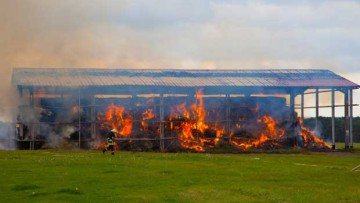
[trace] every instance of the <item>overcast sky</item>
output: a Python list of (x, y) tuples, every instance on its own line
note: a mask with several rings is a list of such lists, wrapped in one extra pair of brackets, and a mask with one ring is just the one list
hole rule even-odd
[[(0, 0), (0, 62), (2, 79), (5, 84), (10, 84), (12, 67), (55, 67), (59, 68), (82, 67), (113, 68), (242, 68), (316, 68), (329, 69), (355, 82), (360, 83), (360, 0), (337, 0), (295, 1), (275, 0), (261, 1), (253, 0), (245, 1), (223, 0), (73, 0)], [(4, 117), (9, 110), (14, 108), (9, 92), (8, 85), (3, 85), (0, 89), (2, 95), (1, 106)], [(355, 95), (355, 103), (360, 103), (359, 89)], [(355, 108), (355, 115), (360, 115), (360, 107)], [(309, 97), (307, 104), (312, 105), (313, 100)], [(343, 114), (343, 109), (339, 109), (339, 115)], [(324, 111), (324, 116), (329, 112)]]

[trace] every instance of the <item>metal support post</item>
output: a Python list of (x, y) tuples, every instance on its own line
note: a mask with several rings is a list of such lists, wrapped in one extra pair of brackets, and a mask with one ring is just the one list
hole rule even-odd
[[(200, 111), (199, 110), (199, 108), (198, 93), (199, 89), (197, 88), (195, 88), (195, 95), (193, 97), (195, 100), (196, 112)], [(196, 134), (194, 134), (194, 138), (195, 136), (198, 141), (199, 141), (198, 125), (199, 118), (198, 114), (197, 112), (195, 116)]]
[(228, 94), (226, 94), (226, 122), (227, 120), (226, 127), (227, 125), (226, 130), (227, 134), (230, 139), (231, 122), (230, 119), (230, 95)]
[(165, 134), (164, 129), (164, 121), (165, 123), (164, 116), (164, 97), (162, 92), (160, 95), (160, 150), (163, 151), (165, 150), (164, 138)]
[(345, 118), (345, 149), (348, 149), (349, 147), (349, 100), (348, 95), (349, 91), (350, 90), (346, 89), (344, 94), (345, 98), (344, 96), (345, 106), (345, 116), (344, 114)]
[(290, 135), (293, 140), (293, 146), (296, 147), (297, 147), (298, 143), (297, 142), (298, 138), (297, 136), (296, 127), (295, 123), (297, 122), (297, 118), (295, 110), (295, 95), (293, 91), (290, 94), (290, 121), (292, 124), (292, 133)]
[(81, 145), (81, 131), (80, 133), (81, 129), (81, 116), (80, 112), (81, 104), (80, 89), (80, 88), (79, 86), (78, 95), (78, 146), (80, 149)]
[[(29, 144), (29, 148), (30, 150), (34, 150), (34, 146), (35, 134), (35, 123), (31, 123), (30, 128), (31, 126), (30, 133)], [(32, 108), (32, 111), (35, 111), (34, 93), (34, 91), (35, 90), (31, 89), (29, 96), (31, 108)]]
[(331, 93), (331, 100), (332, 106), (331, 105), (332, 114), (332, 121), (331, 119), (332, 123), (332, 149), (335, 149), (335, 92), (334, 88), (332, 88)]
[(319, 129), (319, 90), (320, 89), (316, 88), (315, 96), (316, 110), (316, 116), (315, 114), (316, 119), (315, 122), (316, 122), (315, 126), (316, 132), (317, 133)]
[(302, 92), (301, 95), (301, 119), (304, 120), (304, 92)]
[(33, 108), (34, 104), (34, 90), (33, 89), (29, 89), (29, 102), (30, 106), (32, 106)]
[(295, 96), (293, 92), (291, 92), (290, 95), (290, 116), (291, 118), (294, 114), (295, 110)]
[(95, 104), (96, 106), (96, 100), (95, 96), (92, 96), (91, 113), (91, 138), (94, 139), (96, 138), (96, 109)]
[(353, 148), (353, 91), (351, 88), (349, 91), (349, 99), (350, 107), (349, 105), (350, 109), (349, 111), (350, 116), (349, 121), (349, 147), (352, 148)]
[(19, 138), (16, 139), (24, 140), (24, 135), (23, 131), (24, 133), (24, 128), (22, 127), (24, 127), (22, 122), (20, 122), (19, 125), (19, 130), (18, 128), (19, 132)]

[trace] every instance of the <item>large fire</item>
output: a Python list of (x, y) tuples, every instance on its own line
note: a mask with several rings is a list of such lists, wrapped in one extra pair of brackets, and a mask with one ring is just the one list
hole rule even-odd
[(271, 116), (266, 116), (266, 115), (261, 118), (257, 120), (257, 122), (261, 128), (260, 134), (257, 139), (250, 138), (244, 139), (239, 139), (233, 138), (233, 133), (230, 134), (230, 143), (242, 149), (248, 149), (252, 147), (258, 148), (262, 148), (265, 145), (275, 146), (279, 146), (279, 144), (278, 143), (282, 141), (285, 135), (285, 130), (279, 128), (276, 122)]
[[(179, 143), (183, 148), (193, 150), (200, 152), (205, 152), (205, 147), (209, 148), (213, 148), (218, 142), (220, 137), (222, 137), (225, 130), (223, 129), (218, 129), (217, 126), (211, 126), (205, 123), (206, 112), (204, 107), (203, 94), (202, 89), (199, 89), (196, 95), (196, 101), (193, 105), (192, 103), (188, 109), (186, 103), (186, 102), (172, 108), (169, 120), (170, 120), (171, 124), (170, 125), (172, 129), (174, 125), (172, 121), (182, 121), (180, 126), (176, 126), (178, 131), (179, 127), (181, 130), (178, 136)], [(206, 138), (205, 133), (209, 131), (215, 132), (215, 138)]]
[[(220, 145), (220, 140), (227, 141), (234, 148), (242, 150), (257, 149), (265, 149), (300, 146), (307, 148), (332, 148), (329, 144), (317, 137), (308, 129), (304, 127), (301, 119), (285, 121), (276, 119), (269, 115), (260, 115), (259, 107), (257, 104), (253, 107), (249, 107), (249, 112), (255, 116), (251, 117), (239, 117), (236, 122), (227, 128), (221, 125), (219, 119), (215, 121), (209, 122), (207, 116), (214, 115), (214, 111), (206, 111), (203, 96), (203, 90), (201, 89), (196, 92), (195, 101), (191, 102), (186, 100), (169, 108), (169, 114), (165, 122), (169, 124), (167, 128), (177, 139), (179, 146), (186, 150), (200, 152), (204, 152)], [(139, 116), (132, 114), (124, 107), (110, 104), (104, 113), (97, 117), (102, 121), (101, 128), (112, 128), (117, 130), (117, 137), (131, 138), (133, 134), (139, 133), (134, 126), (134, 122), (140, 122), (142, 131), (140, 133), (146, 134), (151, 128), (156, 134), (160, 133), (159, 128), (152, 128), (150, 120), (154, 121), (158, 120), (158, 115), (155, 108), (143, 108), (142, 112), (137, 111)], [(285, 122), (292, 123), (292, 127), (289, 128), (288, 125), (284, 125)]]
[(124, 107), (115, 105), (116, 104), (110, 104), (107, 108), (105, 115), (98, 117), (98, 119), (103, 121), (102, 125), (103, 127), (105, 126), (109, 128), (116, 129), (118, 135), (128, 137), (131, 135), (133, 122), (132, 121), (132, 117), (129, 112), (126, 111)]

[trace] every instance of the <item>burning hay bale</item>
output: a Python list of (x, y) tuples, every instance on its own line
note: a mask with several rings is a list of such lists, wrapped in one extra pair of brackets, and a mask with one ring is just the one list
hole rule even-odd
[(306, 128), (302, 125), (303, 121), (299, 117), (300, 129), (299, 136), (303, 139), (300, 141), (303, 147), (310, 149), (330, 149), (331, 147), (329, 144), (319, 138), (316, 137), (315, 134), (308, 129)]
[[(58, 115), (62, 118), (69, 117), (73, 131), (68, 136), (67, 140), (74, 145), (80, 140), (91, 140), (89, 146), (102, 149), (107, 132), (112, 129), (116, 129), (116, 144), (115, 148), (123, 150), (140, 151), (146, 151), (164, 149), (168, 151), (180, 151), (203, 152), (232, 147), (237, 150), (244, 151), (254, 149), (270, 149), (291, 148), (299, 146), (310, 149), (317, 148), (329, 148), (328, 144), (317, 137), (302, 125), (302, 121), (285, 119), (279, 114), (272, 115), (266, 108), (266, 103), (255, 98), (235, 99), (239, 106), (226, 108), (222, 105), (221, 98), (206, 100), (203, 96), (203, 90), (199, 89), (194, 97), (185, 97), (171, 102), (167, 100), (171, 105), (161, 109), (156, 103), (157, 99), (115, 99), (104, 102), (104, 106), (99, 107), (96, 113), (97, 135), (90, 138), (92, 127), (87, 121), (84, 115), (87, 112), (80, 108), (71, 108), (71, 113), (54, 113), (50, 110), (42, 111), (51, 113), (43, 113), (42, 118), (53, 119)], [(79, 132), (76, 122), (83, 122)], [(280, 102), (285, 106), (285, 101), (281, 98)], [(86, 142), (82, 147), (87, 147)]]
[[(260, 149), (269, 149), (292, 148), (298, 145), (301, 140), (296, 139), (300, 136), (303, 141), (303, 146), (307, 148), (326, 148), (329, 146), (325, 142), (316, 137), (299, 122), (294, 123), (292, 120), (283, 120), (279, 115), (276, 119), (269, 114), (262, 115), (262, 110), (258, 104), (245, 107), (246, 103), (243, 102), (241, 108), (237, 113), (232, 115), (233, 119), (237, 121), (226, 130), (226, 122), (217, 121), (217, 118), (223, 119), (217, 111), (206, 111), (205, 104), (202, 94), (202, 89), (200, 89), (195, 96), (195, 103), (188, 100), (174, 102), (177, 103), (169, 108), (169, 115), (165, 118), (164, 127), (164, 134), (166, 134), (166, 142), (168, 151), (183, 151), (204, 152), (221, 147), (225, 147), (224, 142), (228, 142), (232, 147), (239, 150)], [(148, 107), (145, 105), (137, 102), (135, 107), (131, 107), (119, 106), (112, 103), (107, 107), (105, 112), (100, 112), (98, 119), (101, 121), (100, 128), (114, 128), (117, 130), (118, 144), (118, 148), (126, 150), (138, 151), (159, 150), (160, 136), (159, 110), (154, 107)], [(299, 136), (293, 135), (297, 128), (302, 130), (298, 130)], [(217, 107), (220, 110), (225, 108)], [(207, 121), (209, 117), (211, 122)]]

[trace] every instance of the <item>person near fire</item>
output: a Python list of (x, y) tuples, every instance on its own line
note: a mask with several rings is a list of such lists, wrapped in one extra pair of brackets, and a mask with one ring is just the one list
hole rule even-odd
[(107, 135), (106, 142), (107, 140), (107, 146), (103, 149), (103, 153), (104, 153), (109, 150), (110, 150), (112, 155), (114, 155), (114, 141), (116, 130), (117, 129), (112, 129)]

